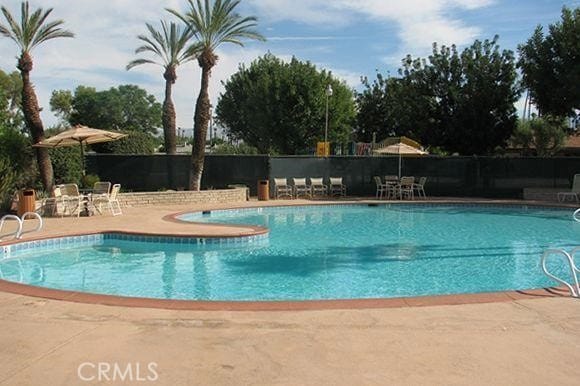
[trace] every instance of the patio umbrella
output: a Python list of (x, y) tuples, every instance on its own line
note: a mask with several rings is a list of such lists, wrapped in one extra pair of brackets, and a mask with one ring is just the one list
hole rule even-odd
[(77, 125), (52, 137), (46, 139), (38, 143), (33, 145), (33, 147), (55, 148), (60, 147), (67, 147), (79, 145), (81, 154), (81, 161), (83, 176), (85, 172), (84, 167), (84, 145), (113, 141), (126, 137), (126, 134), (115, 132), (96, 129), (81, 125)]
[(389, 138), (382, 142), (378, 144), (378, 146), (373, 152), (376, 154), (396, 154), (399, 156), (398, 171), (398, 175), (399, 179), (401, 178), (402, 162), (402, 155), (414, 156), (428, 155), (428, 152), (424, 151), (419, 143), (410, 139), (406, 137), (396, 137), (394, 138)]

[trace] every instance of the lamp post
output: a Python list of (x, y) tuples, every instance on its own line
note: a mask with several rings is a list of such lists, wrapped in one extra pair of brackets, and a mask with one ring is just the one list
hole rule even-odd
[(326, 117), (325, 134), (324, 138), (325, 148), (325, 156), (329, 154), (327, 146), (328, 138), (329, 114), (329, 97), (333, 95), (333, 90), (330, 84), (329, 83), (325, 91), (326, 95)]

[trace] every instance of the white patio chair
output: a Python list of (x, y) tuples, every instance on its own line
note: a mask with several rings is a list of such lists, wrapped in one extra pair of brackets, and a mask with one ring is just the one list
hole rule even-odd
[(386, 175), (385, 178), (385, 183), (387, 186), (386, 193), (386, 197), (396, 199), (400, 197), (400, 181), (398, 176), (396, 175)]
[(375, 197), (378, 199), (382, 199), (384, 195), (385, 196), (388, 196), (388, 192), (389, 186), (387, 183), (383, 183), (383, 182), (379, 176), (374, 176), (373, 178), (376, 185), (376, 193)]
[(81, 205), (84, 198), (79, 192), (77, 184), (65, 184), (61, 186), (62, 198), (64, 203), (65, 209), (71, 217), (76, 213), (79, 218), (81, 210)]
[(113, 216), (122, 215), (122, 210), (118, 201), (117, 196), (120, 190), (121, 186), (120, 184), (114, 184), (109, 195), (103, 195), (93, 198), (93, 205), (100, 208), (103, 204), (107, 206)]
[(96, 182), (93, 186), (92, 194), (93, 196), (98, 195), (109, 195), (111, 188), (111, 182)]
[(323, 182), (323, 178), (310, 178), (311, 190), (312, 196), (323, 195), (321, 196), (326, 196), (328, 191), (327, 187)]
[(300, 196), (312, 198), (311, 186), (306, 184), (306, 178), (293, 178), (294, 191), (294, 195), (296, 199)]
[(285, 178), (274, 178), (274, 194), (276, 199), (279, 199), (280, 197), (287, 196), (291, 198), (292, 200), (293, 196), (293, 191), (291, 186), (287, 184), (287, 179)]
[(330, 195), (333, 196), (337, 195), (343, 197), (347, 196), (346, 195), (346, 185), (343, 184), (343, 178), (341, 177), (330, 177)]
[[(106, 198), (109, 196), (111, 188), (111, 182), (96, 182), (93, 187), (93, 189), (90, 195), (90, 199), (95, 207), (99, 213), (102, 213), (102, 209), (101, 206), (102, 202), (107, 200), (98, 200), (101, 198)], [(94, 203), (98, 202), (98, 206)]]
[(401, 200), (406, 198), (409, 199), (413, 200), (414, 198), (414, 191), (413, 186), (415, 178), (410, 176), (404, 176), (406, 177), (402, 177), (400, 182), (399, 189), (399, 197)]
[(572, 187), (570, 191), (566, 192), (559, 192), (557, 195), (558, 201), (561, 202), (567, 201), (568, 198), (575, 201), (575, 202), (579, 202), (580, 186), (580, 174), (575, 174), (574, 177)]
[[(63, 185), (56, 185), (53, 189), (51, 196), (46, 198), (42, 202), (42, 210), (44, 216), (53, 216), (61, 214), (59, 216), (63, 218), (66, 207), (63, 197), (62, 193)], [(62, 207), (62, 211), (59, 210), (59, 206)]]
[(418, 193), (416, 194), (421, 198), (426, 198), (426, 194), (424, 188), (425, 184), (427, 180), (427, 177), (420, 177), (419, 182), (413, 184), (413, 190)]

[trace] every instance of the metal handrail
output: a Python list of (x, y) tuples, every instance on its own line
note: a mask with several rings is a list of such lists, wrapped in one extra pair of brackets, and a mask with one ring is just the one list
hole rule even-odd
[(573, 214), (573, 219), (578, 222), (580, 222), (580, 209), (577, 209)]
[[(570, 292), (572, 297), (580, 298), (580, 285), (578, 279), (578, 273), (580, 273), (580, 269), (575, 265), (574, 258), (575, 254), (580, 251), (580, 247), (576, 247), (569, 253), (561, 249), (550, 249), (546, 250), (542, 256), (542, 268), (544, 272), (547, 276), (560, 283), (566, 286)], [(557, 255), (564, 256), (570, 267), (571, 272), (574, 283), (571, 284), (564, 280), (552, 274), (547, 270), (546, 263), (548, 257), (553, 255)]]
[(9, 219), (16, 220), (18, 223), (18, 227), (16, 231), (5, 234), (0, 237), (0, 241), (3, 239), (1, 238), (14, 235), (16, 239), (21, 234), (23, 225), (22, 220), (22, 219), (15, 215), (11, 215), (9, 214), (4, 216), (0, 219), (0, 230), (1, 232), (3, 226), (4, 226), (5, 221)]
[[(16, 239), (21, 239), (23, 234), (29, 233), (36, 232), (42, 229), (43, 225), (43, 221), (41, 216), (38, 213), (34, 212), (25, 212), (21, 217), (22, 226), (20, 232), (16, 235)], [(24, 220), (28, 217), (35, 217), (38, 221), (36, 228), (26, 231), (23, 230), (23, 226)]]

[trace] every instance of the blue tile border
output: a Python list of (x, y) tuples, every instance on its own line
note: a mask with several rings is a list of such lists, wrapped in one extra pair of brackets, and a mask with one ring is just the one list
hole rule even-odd
[(107, 232), (103, 233), (75, 236), (68, 236), (26, 241), (1, 246), (2, 253), (1, 258), (3, 259), (10, 258), (13, 253), (32, 251), (44, 251), (58, 249), (65, 247), (70, 248), (103, 245), (106, 240), (131, 241), (135, 242), (195, 245), (201, 246), (206, 245), (245, 245), (258, 243), (269, 239), (268, 233), (256, 235), (235, 237), (224, 237), (208, 238), (189, 236), (168, 236), (137, 234)]

